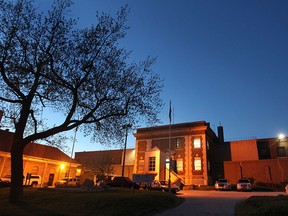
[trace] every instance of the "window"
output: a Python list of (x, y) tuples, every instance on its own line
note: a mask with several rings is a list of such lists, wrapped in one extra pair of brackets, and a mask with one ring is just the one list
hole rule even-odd
[(156, 158), (154, 157), (149, 157), (149, 171), (155, 171), (156, 169), (155, 168)]
[(176, 141), (176, 147), (177, 149), (185, 147), (184, 146), (184, 139), (182, 138), (177, 138)]
[(194, 160), (194, 170), (202, 170), (201, 159), (201, 157), (195, 157)]
[(169, 157), (166, 157), (166, 169), (169, 169), (169, 164), (170, 162)]
[(285, 147), (278, 147), (277, 150), (277, 157), (286, 157), (286, 154)]
[(199, 138), (194, 138), (193, 143), (194, 148), (201, 148), (201, 139)]
[(183, 171), (183, 159), (182, 158), (178, 158), (176, 162), (176, 167), (177, 171)]

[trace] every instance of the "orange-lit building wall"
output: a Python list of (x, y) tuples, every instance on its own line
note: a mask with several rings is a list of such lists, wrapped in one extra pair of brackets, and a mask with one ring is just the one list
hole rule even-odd
[(232, 161), (245, 161), (254, 160), (258, 160), (258, 157), (257, 144), (256, 140), (242, 140), (238, 141), (231, 141), (230, 143), (231, 153), (231, 157)]

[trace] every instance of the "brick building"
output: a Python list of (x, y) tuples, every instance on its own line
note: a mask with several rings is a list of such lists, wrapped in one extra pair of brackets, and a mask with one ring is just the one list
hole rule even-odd
[[(155, 179), (169, 179), (169, 158), (171, 158), (170, 180), (173, 182), (181, 178), (182, 183), (186, 185), (213, 185), (216, 180), (224, 177), (230, 179), (232, 183), (236, 183), (237, 180), (242, 177), (252, 178), (257, 182), (280, 184), (288, 181), (288, 139), (284, 138), (280, 140), (276, 138), (241, 140), (237, 140), (228, 142), (224, 142), (224, 136), (223, 127), (219, 125), (217, 134), (211, 129), (209, 123), (204, 121), (193, 122), (177, 124), (167, 125), (143, 128), (139, 128), (134, 135), (136, 139), (135, 149), (129, 149), (127, 155), (125, 163), (125, 176), (132, 178), (132, 174), (153, 174)], [(109, 151), (98, 151), (74, 153), (79, 163), (89, 166), (94, 161), (104, 156), (113, 158), (114, 175), (121, 176), (123, 160), (123, 150), (113, 150)]]
[(281, 138), (283, 139), (273, 138), (244, 140), (242, 140), (227, 142), (231, 149), (231, 161), (224, 161), (225, 177), (231, 180), (232, 183), (235, 183), (238, 179), (242, 177), (251, 178), (256, 182), (279, 184), (283, 184), (284, 182), (288, 183), (288, 141), (287, 137)]
[[(113, 167), (111, 173), (107, 174), (109, 177), (116, 176), (121, 176), (122, 174), (123, 163), (124, 155), (124, 150), (106, 150), (102, 151), (75, 152), (75, 160), (82, 165), (84, 173), (86, 171), (90, 173), (86, 175), (93, 175), (95, 174), (94, 170), (102, 166), (109, 166)], [(124, 172), (124, 176), (132, 178), (133, 172), (135, 153), (135, 149), (126, 149), (125, 161)], [(85, 176), (91, 179), (93, 177), (91, 176)]]
[[(169, 179), (169, 174), (172, 182), (177, 179), (181, 179), (182, 183), (186, 185), (205, 185), (212, 184), (217, 177), (224, 175), (223, 160), (229, 157), (229, 152), (226, 151), (228, 155), (215, 155), (212, 151), (216, 149), (223, 148), (224, 139), (222, 126), (218, 128), (219, 139), (210, 127), (210, 124), (204, 121), (200, 121), (198, 122), (193, 122), (160, 126), (145, 128), (139, 128), (134, 135), (136, 138), (134, 173), (141, 174), (153, 174), (156, 179)], [(171, 167), (169, 172), (169, 161), (171, 158)]]
[[(72, 177), (80, 176), (81, 172), (79, 168), (81, 165), (57, 148), (50, 146), (34, 143), (29, 143), (25, 148), (23, 154), (23, 174), (25, 177), (28, 173), (42, 176), (42, 182), (41, 186), (53, 186), (55, 182), (69, 175)], [(0, 130), (0, 177), (7, 175), (11, 175), (11, 157), (10, 152), (14, 134), (8, 131)]]

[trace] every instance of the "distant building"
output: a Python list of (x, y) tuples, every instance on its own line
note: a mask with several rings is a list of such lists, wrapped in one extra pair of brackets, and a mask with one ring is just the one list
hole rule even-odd
[[(75, 152), (75, 160), (79, 163), (81, 163), (83, 168), (83, 172), (87, 171), (91, 171), (93, 175), (96, 173), (92, 172), (97, 168), (102, 165), (111, 165), (112, 169), (113, 169), (112, 173), (109, 174), (110, 177), (116, 176), (120, 176), (122, 175), (122, 171), (124, 155), (124, 150), (103, 150), (105, 151), (101, 151)], [(135, 149), (126, 149), (125, 161), (124, 172), (124, 176), (132, 178), (135, 154)]]
[(288, 183), (288, 138), (285, 137), (281, 139), (275, 138), (258, 139), (244, 140), (240, 140), (227, 142), (231, 149), (231, 161), (224, 161), (225, 177), (230, 179), (233, 184), (240, 178), (244, 177), (248, 178), (252, 178), (256, 182), (279, 184)]
[[(24, 148), (23, 159), (23, 175), (26, 176), (29, 172), (29, 174), (40, 175), (42, 178), (42, 186), (53, 186), (55, 182), (69, 175), (73, 177), (80, 176), (81, 172), (79, 168), (80, 164), (73, 159), (68, 156), (57, 148), (50, 146), (34, 143), (30, 143)], [(7, 175), (11, 175), (11, 156), (10, 152), (13, 139), (14, 133), (8, 131), (0, 130), (0, 177)]]

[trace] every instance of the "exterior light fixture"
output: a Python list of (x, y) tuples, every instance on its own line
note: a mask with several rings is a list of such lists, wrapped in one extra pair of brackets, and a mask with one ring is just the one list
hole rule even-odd
[(285, 135), (281, 133), (281, 134), (278, 135), (278, 137), (280, 140), (284, 138), (285, 136)]

